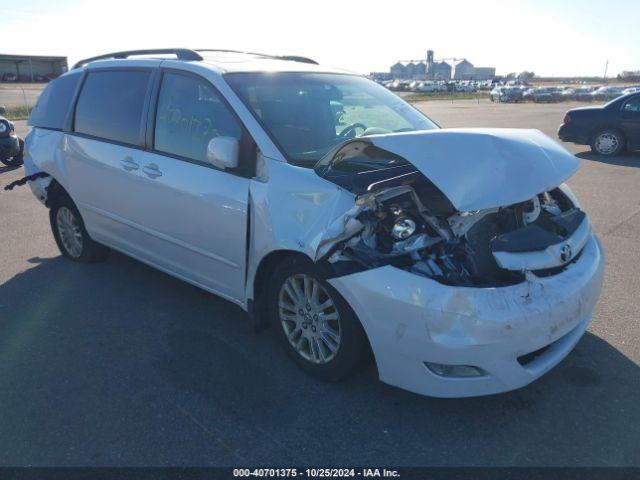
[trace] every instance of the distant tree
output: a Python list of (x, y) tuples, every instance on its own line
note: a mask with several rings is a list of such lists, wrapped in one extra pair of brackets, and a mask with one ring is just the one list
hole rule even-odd
[(517, 75), (517, 78), (521, 80), (530, 80), (534, 78), (535, 77), (535, 73), (532, 71), (523, 71)]
[(506, 79), (510, 79), (509, 80), (517, 78), (516, 77), (516, 73), (514, 72), (512, 72), (506, 75)]
[(617, 78), (624, 81), (638, 81), (639, 78), (640, 80), (640, 71), (623, 71), (619, 74), (618, 74)]

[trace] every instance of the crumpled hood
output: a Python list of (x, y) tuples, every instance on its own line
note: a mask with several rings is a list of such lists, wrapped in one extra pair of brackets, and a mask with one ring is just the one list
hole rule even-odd
[(442, 129), (360, 137), (359, 140), (369, 141), (376, 146), (400, 156), (407, 160), (440, 189), (458, 211), (471, 211), (506, 206), (529, 200), (538, 194), (556, 187), (569, 178), (579, 167), (579, 160), (559, 144), (538, 130), (530, 129), (468, 128), (464, 129)]

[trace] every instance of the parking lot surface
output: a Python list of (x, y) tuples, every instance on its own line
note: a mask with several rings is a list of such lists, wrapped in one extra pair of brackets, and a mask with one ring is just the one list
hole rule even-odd
[[(303, 374), (287, 359), (271, 331), (252, 333), (247, 317), (238, 307), (115, 252), (105, 264), (77, 265), (60, 257), (49, 229), (47, 212), (24, 186), (0, 195), (0, 413), (0, 466), (99, 465), (103, 466), (170, 465), (371, 465), (640, 466), (640, 291), (637, 270), (640, 260), (640, 153), (607, 160), (589, 153), (588, 147), (567, 145), (583, 162), (580, 171), (569, 181), (604, 245), (607, 261), (605, 284), (592, 324), (573, 352), (549, 374), (519, 391), (488, 397), (443, 400), (418, 396), (379, 383), (373, 367), (340, 384), (321, 383)], [(444, 127), (479, 126), (538, 128), (553, 137), (565, 110), (574, 105), (517, 105), (458, 101), (425, 103), (416, 105)], [(22, 170), (0, 169), (0, 187), (22, 176)], [(24, 133), (24, 121), (17, 126)]]
[(0, 105), (4, 105), (6, 108), (29, 105), (30, 106), (34, 105), (43, 88), (43, 84), (27, 85), (29, 84), (0, 84)]

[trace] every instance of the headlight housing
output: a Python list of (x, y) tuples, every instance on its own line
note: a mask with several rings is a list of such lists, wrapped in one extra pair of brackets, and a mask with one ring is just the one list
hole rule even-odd
[(1, 120), (0, 121), (0, 136), (3, 136), (9, 133), (10, 129), (8, 122)]
[(391, 233), (394, 239), (399, 240), (403, 240), (411, 236), (416, 230), (416, 223), (411, 219), (407, 217), (403, 217), (396, 221), (393, 226)]

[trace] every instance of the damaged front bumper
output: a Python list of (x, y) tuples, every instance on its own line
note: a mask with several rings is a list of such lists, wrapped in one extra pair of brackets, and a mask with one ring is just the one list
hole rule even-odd
[[(555, 275), (542, 277), (527, 273), (527, 280), (519, 284), (495, 288), (481, 288), (448, 286), (431, 279), (391, 266), (382, 267), (331, 279), (330, 283), (344, 296), (360, 319), (365, 329), (375, 356), (380, 378), (384, 382), (416, 393), (439, 397), (459, 397), (492, 394), (519, 388), (538, 378), (557, 364), (569, 353), (586, 329), (602, 287), (604, 257), (599, 241), (590, 233), (579, 257)], [(480, 374), (473, 376), (446, 375), (430, 365), (468, 366)]]

